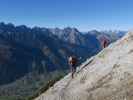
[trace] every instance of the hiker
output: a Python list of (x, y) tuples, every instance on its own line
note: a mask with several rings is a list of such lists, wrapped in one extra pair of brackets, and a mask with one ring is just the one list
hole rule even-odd
[(68, 60), (70, 66), (71, 72), (71, 77), (74, 78), (74, 74), (76, 71), (77, 59), (75, 56), (70, 56)]
[(107, 47), (109, 43), (108, 44), (108, 40), (104, 39), (106, 40), (103, 40), (103, 42), (102, 47), (105, 48)]
[(107, 47), (109, 45), (110, 41), (108, 37), (107, 36), (104, 36), (100, 37), (100, 39), (101, 45), (103, 49)]

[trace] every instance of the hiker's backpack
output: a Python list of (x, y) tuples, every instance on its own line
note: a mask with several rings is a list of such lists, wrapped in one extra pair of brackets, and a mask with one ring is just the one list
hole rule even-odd
[(77, 62), (77, 58), (73, 56), (70, 56), (69, 59), (69, 63), (72, 64), (76, 64)]

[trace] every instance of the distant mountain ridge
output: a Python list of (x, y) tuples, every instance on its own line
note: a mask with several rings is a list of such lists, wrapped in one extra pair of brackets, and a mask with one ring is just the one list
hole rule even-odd
[[(83, 32), (78, 31), (76, 28), (72, 28), (68, 27), (63, 29), (62, 30), (58, 28), (52, 29), (49, 30), (60, 39), (68, 43), (73, 44), (74, 44), (86, 47), (90, 49), (94, 49), (92, 50), (95, 51), (95, 48), (100, 48), (98, 49), (102, 48), (100, 46), (100, 41), (98, 44), (96, 37), (90, 34), (87, 35), (82, 33)], [(95, 44), (92, 44), (93, 43)]]
[(110, 42), (114, 42), (120, 38), (122, 38), (125, 34), (126, 33), (128, 32), (126, 31), (119, 31), (121, 30), (117, 31), (116, 30), (114, 31), (109, 30), (111, 31), (103, 31), (91, 30), (93, 31), (90, 31), (87, 33), (93, 35), (98, 38), (96, 39), (99, 39), (99, 37), (106, 36), (110, 39)]

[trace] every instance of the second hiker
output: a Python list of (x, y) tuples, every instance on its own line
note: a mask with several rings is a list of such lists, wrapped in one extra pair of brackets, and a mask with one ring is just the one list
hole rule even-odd
[(71, 77), (74, 78), (74, 74), (76, 71), (77, 62), (77, 58), (74, 56), (70, 56), (68, 60), (70, 66), (71, 72)]

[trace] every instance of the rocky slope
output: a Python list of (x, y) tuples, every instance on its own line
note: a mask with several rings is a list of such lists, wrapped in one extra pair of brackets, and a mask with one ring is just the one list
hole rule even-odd
[(128, 32), (123, 38), (114, 43), (110, 45), (99, 53), (99, 54), (89, 59), (78, 68), (74, 79), (71, 79), (70, 74), (65, 77), (61, 80), (56, 83), (56, 84), (43, 94), (36, 98), (35, 100), (133, 100), (133, 51), (133, 32)]

